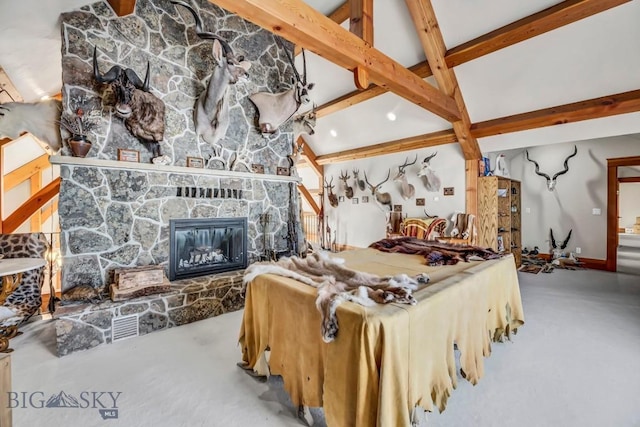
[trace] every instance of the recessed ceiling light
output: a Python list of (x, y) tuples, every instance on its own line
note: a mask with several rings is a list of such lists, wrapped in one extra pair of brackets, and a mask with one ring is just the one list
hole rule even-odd
[(388, 112), (386, 116), (388, 120), (393, 121), (397, 120), (396, 119), (396, 117), (395, 113), (391, 112)]
[(336, 130), (332, 129), (330, 131), (330, 135), (333, 137), (337, 137), (337, 133)]

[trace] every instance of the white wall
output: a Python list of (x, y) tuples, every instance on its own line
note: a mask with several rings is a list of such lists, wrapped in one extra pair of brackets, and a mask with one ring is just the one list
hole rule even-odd
[[(630, 136), (618, 136), (577, 142), (578, 152), (576, 156), (569, 160), (569, 172), (558, 178), (555, 191), (548, 192), (544, 178), (535, 174), (535, 166), (526, 160), (524, 152), (514, 156), (510, 162), (510, 170), (512, 178), (522, 180), (522, 218), (523, 246), (528, 247), (539, 246), (541, 251), (545, 252), (549, 250), (549, 228), (553, 229), (556, 241), (565, 239), (570, 229), (574, 229), (567, 249), (574, 252), (576, 247), (581, 247), (583, 257), (598, 259), (606, 259), (607, 163), (607, 159), (640, 155), (640, 144), (637, 138)], [(539, 163), (540, 171), (552, 176), (563, 169), (563, 161), (573, 150), (574, 143), (563, 143), (529, 148), (530, 157)], [(592, 215), (592, 209), (600, 209), (600, 215)]]
[(625, 228), (626, 227), (632, 227), (635, 223), (637, 217), (640, 217), (640, 182), (634, 182), (632, 183), (620, 183), (619, 190), (619, 227)]
[[(465, 211), (465, 163), (458, 144), (449, 144), (429, 149), (424, 149), (403, 153), (386, 155), (355, 161), (325, 165), (325, 176), (328, 181), (333, 177), (334, 191), (337, 195), (345, 195), (339, 176), (341, 170), (348, 171), (352, 178), (349, 182), (353, 186), (353, 169), (360, 169), (360, 179), (364, 179), (364, 171), (372, 184), (377, 184), (385, 178), (389, 169), (392, 177), (381, 188), (382, 192), (390, 192), (393, 204), (403, 205), (403, 213), (411, 217), (425, 217), (424, 209), (431, 215), (450, 218), (453, 213)], [(327, 198), (325, 202), (325, 214), (331, 229), (337, 232), (336, 243), (359, 247), (364, 247), (386, 236), (386, 219), (384, 213), (373, 200), (371, 193), (368, 188), (363, 192), (355, 189), (354, 198), (358, 198), (359, 204), (353, 204), (352, 200), (347, 199), (336, 208), (331, 208)], [(440, 192), (427, 192), (423, 181), (416, 175), (420, 168), (421, 161), (428, 155), (437, 151), (437, 155), (430, 163), (442, 181)], [(414, 198), (410, 200), (403, 200), (400, 191), (400, 183), (391, 181), (398, 170), (398, 166), (402, 164), (408, 156), (411, 162), (417, 153), (418, 157), (416, 164), (406, 168), (408, 180), (416, 189)], [(443, 187), (454, 187), (454, 196), (443, 196)], [(426, 199), (424, 207), (415, 205), (415, 197)], [(369, 196), (369, 203), (361, 203), (361, 197)]]

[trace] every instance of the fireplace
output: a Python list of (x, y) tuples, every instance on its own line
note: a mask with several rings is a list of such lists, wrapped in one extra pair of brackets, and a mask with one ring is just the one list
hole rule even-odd
[(247, 218), (242, 216), (237, 218), (207, 218), (170, 220), (170, 243), (169, 276), (170, 280), (175, 280), (241, 269), (246, 268), (248, 263), (247, 248)]

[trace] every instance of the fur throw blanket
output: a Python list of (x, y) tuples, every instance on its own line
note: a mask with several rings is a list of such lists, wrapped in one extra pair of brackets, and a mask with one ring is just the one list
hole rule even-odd
[(432, 266), (447, 265), (454, 265), (461, 261), (486, 260), (499, 258), (502, 256), (489, 248), (483, 248), (471, 245), (442, 243), (408, 237), (393, 239), (385, 239), (372, 243), (369, 247), (385, 252), (391, 252), (409, 254), (419, 254), (424, 256), (428, 265)]
[(412, 295), (412, 291), (416, 289), (419, 283), (428, 283), (429, 278), (424, 273), (412, 278), (404, 274), (396, 276), (379, 276), (369, 273), (352, 270), (344, 266), (344, 260), (337, 258), (330, 258), (326, 252), (316, 252), (304, 258), (294, 257), (283, 258), (276, 262), (264, 262), (251, 264), (245, 271), (243, 280), (245, 284), (251, 281), (261, 274), (274, 274), (294, 279), (318, 289), (316, 305), (322, 316), (321, 332), (324, 341), (328, 343), (334, 340), (338, 331), (338, 324), (336, 314), (336, 307), (344, 301), (351, 301), (366, 306), (370, 306), (376, 303), (400, 303), (413, 305), (417, 302)]

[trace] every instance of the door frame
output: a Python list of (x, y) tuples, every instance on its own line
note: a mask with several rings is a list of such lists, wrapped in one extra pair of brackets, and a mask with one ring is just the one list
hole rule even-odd
[(640, 166), (640, 156), (633, 156), (631, 157), (626, 157), (607, 159), (607, 247), (606, 270), (615, 272), (617, 268), (618, 224), (619, 209), (618, 204), (619, 190), (618, 167), (623, 166)]

